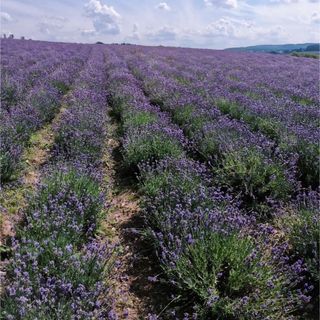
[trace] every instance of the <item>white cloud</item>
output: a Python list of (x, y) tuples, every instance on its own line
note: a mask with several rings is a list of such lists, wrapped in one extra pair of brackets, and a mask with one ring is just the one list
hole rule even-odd
[(266, 39), (266, 41), (270, 41), (278, 43), (279, 42), (285, 42), (285, 40), (288, 36), (286, 29), (282, 26), (280, 25), (276, 25), (269, 28), (264, 28), (260, 27), (255, 30), (255, 35), (257, 42), (261, 39)]
[(164, 26), (160, 28), (160, 29), (146, 33), (145, 36), (149, 39), (153, 41), (170, 41), (175, 40), (178, 34), (177, 30), (176, 30), (173, 28), (168, 26)]
[(311, 22), (314, 23), (320, 23), (320, 13), (318, 12), (314, 12), (311, 17)]
[(159, 3), (156, 7), (156, 9), (158, 9), (166, 11), (170, 11), (171, 9), (169, 5), (165, 2), (163, 2)]
[(229, 20), (225, 18), (222, 18), (218, 20), (217, 21), (210, 24), (206, 27), (203, 33), (204, 36), (210, 36), (208, 37), (215, 36), (234, 36), (235, 34), (235, 27), (233, 23)]
[[(132, 42), (141, 44), (156, 45), (160, 44), (167, 45), (219, 48), (269, 43), (282, 43), (317, 42), (319, 37), (320, 12), (318, 5), (320, 0), (180, 0), (175, 2), (168, 0), (140, 1), (92, 0), (79, 1), (73, 0), (37, 1), (37, 7), (33, 1), (10, 0), (3, 2), (0, 16), (3, 30), (10, 30), (17, 37), (24, 35), (28, 38), (47, 40), (83, 42)], [(164, 3), (172, 9), (166, 12), (166, 5), (157, 6)], [(68, 17), (67, 22), (61, 15)], [(45, 16), (50, 14), (54, 17)]]
[(216, 21), (209, 24), (204, 30), (200, 31), (200, 34), (207, 37), (217, 36), (230, 37), (239, 38), (247, 36), (252, 32), (254, 26), (252, 22), (250, 22), (243, 20), (232, 19), (228, 17), (222, 17)]
[(6, 12), (0, 12), (0, 18), (1, 22), (8, 22), (12, 21), (12, 19), (11, 15)]
[(87, 36), (91, 37), (92, 36), (96, 35), (96, 31), (93, 29), (83, 29), (85, 30), (81, 30), (81, 35), (86, 37)]
[(281, 3), (285, 4), (298, 3), (299, 0), (270, 0), (271, 3), (279, 3), (277, 4)]
[(133, 38), (138, 39), (140, 38), (140, 35), (138, 29), (138, 24), (134, 23), (132, 31), (132, 36)]
[(208, 6), (224, 7), (227, 8), (236, 8), (238, 5), (237, 0), (204, 0), (205, 5)]
[(93, 20), (92, 22), (94, 29), (89, 31), (92, 33), (93, 31), (97, 34), (110, 34), (115, 35), (120, 33), (120, 25), (119, 21), (121, 17), (117, 11), (111, 6), (104, 4), (99, 0), (90, 0), (85, 6), (85, 15)]
[(68, 19), (64, 17), (60, 16), (45, 16), (38, 24), (39, 31), (44, 34), (50, 35), (58, 30), (59, 30), (63, 29)]
[(319, 0), (301, 0), (303, 1), (299, 0), (269, 0), (270, 3), (283, 4), (291, 4), (305, 2), (314, 3), (318, 3)]
[(137, 23), (134, 23), (132, 29), (132, 31), (130, 35), (124, 38), (125, 42), (130, 41), (135, 41), (135, 42), (139, 40), (140, 40), (141, 36), (139, 32), (139, 27)]
[(133, 33), (138, 32), (138, 24), (136, 23), (135, 22), (132, 29)]
[(199, 30), (198, 35), (210, 39), (219, 39), (222, 41), (227, 42), (230, 40), (234, 43), (241, 41), (246, 41), (246, 43), (261, 43), (285, 41), (286, 37), (288, 36), (286, 31), (283, 26), (277, 25), (271, 26), (273, 27), (256, 25), (254, 22), (245, 20), (231, 18), (229, 17), (223, 17), (213, 22), (203, 29)]

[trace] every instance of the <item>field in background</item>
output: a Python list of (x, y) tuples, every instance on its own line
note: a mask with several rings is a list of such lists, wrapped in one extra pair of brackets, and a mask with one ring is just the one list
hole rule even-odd
[(315, 52), (317, 51), (313, 52), (294, 52), (290, 54), (293, 56), (309, 58), (319, 59), (320, 57), (320, 56), (319, 52)]
[(5, 287), (2, 291), (1, 313), (4, 319), (167, 319), (317, 319), (319, 308), (319, 66), (318, 60), (292, 56), (211, 50), (127, 45), (88, 45), (1, 39), (0, 177), (1, 181), (1, 276)]

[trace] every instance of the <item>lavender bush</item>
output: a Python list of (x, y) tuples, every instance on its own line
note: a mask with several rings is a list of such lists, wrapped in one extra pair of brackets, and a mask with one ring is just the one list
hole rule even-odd
[[(90, 178), (71, 170), (66, 172), (57, 172), (46, 181), (28, 207), (25, 213), (26, 225), (18, 231), (17, 238), (13, 240), (13, 255), (8, 272), (10, 283), (7, 287), (1, 311), (5, 319), (58, 319), (62, 317), (66, 319), (82, 319), (96, 316), (102, 319), (107, 313), (98, 302), (101, 295), (105, 295), (107, 289), (101, 282), (101, 277), (107, 269), (106, 264), (109, 260), (112, 252), (107, 244), (103, 246), (91, 239), (97, 225), (97, 218), (101, 208), (101, 200), (97, 183)], [(85, 243), (89, 240), (89, 244)]]
[(320, 266), (319, 257), (319, 240), (320, 236), (319, 232), (320, 228), (319, 209), (320, 198), (318, 192), (310, 191), (305, 193), (299, 194), (298, 198), (291, 204), (282, 206), (277, 211), (276, 222), (279, 227), (285, 234), (291, 246), (291, 250), (296, 258), (303, 257), (304, 260), (307, 267), (308, 275), (313, 288), (313, 307), (314, 315), (319, 314), (319, 270)]
[[(288, 246), (285, 242), (278, 244), (274, 237), (274, 229), (269, 226), (257, 225), (254, 220), (237, 209), (237, 201), (220, 191), (211, 187), (205, 168), (199, 164), (184, 160), (165, 160), (153, 168), (147, 165), (142, 165), (142, 189), (145, 195), (145, 218), (155, 245), (161, 265), (172, 284), (180, 289), (187, 304), (197, 310), (198, 317), (203, 318), (219, 317), (244, 319), (251, 317), (258, 319), (276, 319), (280, 318), (289, 319), (297, 310), (311, 301), (310, 293), (313, 289), (304, 278), (306, 267), (300, 259), (294, 263), (288, 263)], [(306, 283), (304, 291), (298, 289)]]

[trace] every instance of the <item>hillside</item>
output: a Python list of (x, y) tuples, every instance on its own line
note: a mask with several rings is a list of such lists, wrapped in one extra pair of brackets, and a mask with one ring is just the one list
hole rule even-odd
[(316, 51), (315, 48), (319, 50), (319, 45), (316, 43), (304, 43), (302, 44), (291, 44), (269, 45), (254, 45), (256, 46), (241, 47), (227, 48), (224, 50), (233, 51), (237, 51), (256, 52), (285, 53), (289, 53), (295, 51)]

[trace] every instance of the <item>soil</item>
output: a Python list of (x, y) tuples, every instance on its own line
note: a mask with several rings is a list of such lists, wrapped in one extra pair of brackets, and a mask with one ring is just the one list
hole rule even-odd
[(108, 182), (108, 189), (107, 205), (109, 208), (106, 217), (102, 223), (101, 228), (106, 236), (119, 247), (116, 264), (110, 279), (111, 289), (111, 296), (114, 300), (114, 309), (119, 319), (147, 319), (149, 314), (155, 314), (167, 304), (166, 292), (161, 283), (149, 281), (149, 277), (153, 277), (158, 275), (162, 272), (157, 264), (157, 259), (152, 253), (151, 247), (144, 234), (145, 227), (140, 206), (140, 196), (137, 190), (137, 182), (134, 176), (127, 174), (122, 162), (120, 141), (117, 137), (118, 125), (110, 120), (108, 128), (107, 151), (105, 155), (106, 178)]

